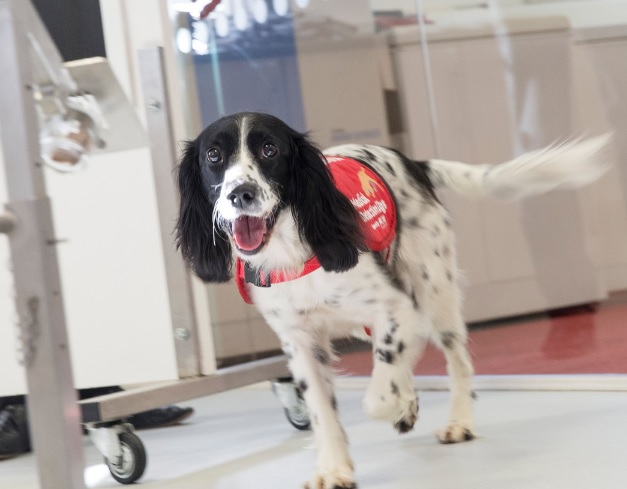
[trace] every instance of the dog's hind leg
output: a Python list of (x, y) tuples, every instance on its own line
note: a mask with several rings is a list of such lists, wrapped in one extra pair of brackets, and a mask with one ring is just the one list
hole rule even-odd
[(312, 424), (317, 451), (317, 470), (312, 480), (304, 486), (311, 489), (356, 489), (353, 465), (348, 452), (348, 443), (346, 435), (338, 419), (337, 404), (334, 388), (332, 363), (334, 359), (328, 335), (321, 331), (315, 331), (300, 327), (289, 327), (280, 331), (283, 349), (288, 357), (292, 374), (304, 397)]
[(454, 443), (471, 440), (476, 437), (473, 413), (473, 394), (472, 387), (473, 365), (467, 347), (467, 330), (461, 314), (461, 304), (456, 290), (451, 290), (449, 299), (440, 303), (439, 311), (437, 307), (433, 318), (434, 332), (433, 341), (445, 354), (450, 381), (451, 391), (451, 407), (448, 424), (444, 429), (436, 433), (436, 436), (441, 443)]

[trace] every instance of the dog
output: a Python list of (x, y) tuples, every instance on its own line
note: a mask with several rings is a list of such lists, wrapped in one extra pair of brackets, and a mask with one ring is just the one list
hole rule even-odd
[(186, 142), (178, 172), (180, 209), (175, 240), (190, 268), (205, 282), (227, 282), (235, 273), (242, 297), (254, 303), (279, 338), (294, 379), (307, 404), (317, 450), (317, 469), (305, 487), (313, 489), (345, 489), (358, 487), (345, 433), (338, 419), (332, 369), (335, 358), (330, 339), (367, 327), (371, 334), (374, 368), (362, 406), (371, 417), (389, 421), (400, 434), (411, 430), (418, 417), (418, 403), (411, 372), (427, 341), (434, 342), (444, 353), (450, 375), (452, 402), (448, 424), (436, 436), (441, 443), (456, 443), (475, 439), (476, 430), (473, 418), (472, 365), (467, 348), (467, 333), (461, 310), (461, 301), (451, 220), (436, 191), (443, 186), (470, 197), (493, 196), (510, 199), (541, 193), (557, 188), (575, 188), (594, 181), (604, 173), (608, 166), (602, 155), (609, 137), (599, 137), (556, 146), (526, 154), (499, 165), (472, 165), (441, 160), (414, 161), (395, 150), (372, 145), (348, 144), (321, 151), (307, 137), (271, 115), (248, 112), (226, 116), (208, 126), (195, 140)]

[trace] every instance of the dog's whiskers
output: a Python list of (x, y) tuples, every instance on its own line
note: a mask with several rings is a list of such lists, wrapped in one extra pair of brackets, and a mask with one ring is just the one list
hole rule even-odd
[(214, 247), (216, 244), (216, 228), (218, 233), (219, 233), (224, 229), (224, 225), (228, 222), (223, 219), (218, 210), (216, 205), (213, 210), (212, 217), (212, 235)]

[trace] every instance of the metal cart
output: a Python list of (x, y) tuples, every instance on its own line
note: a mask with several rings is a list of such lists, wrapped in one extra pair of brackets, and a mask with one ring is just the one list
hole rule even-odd
[[(55, 232), (50, 200), (46, 193), (40, 145), (40, 128), (41, 98), (52, 94), (62, 102), (76, 93), (93, 95), (96, 99), (110, 97), (111, 85), (107, 63), (102, 58), (65, 65), (30, 2), (23, 0), (0, 0), (0, 125), (10, 201), (0, 213), (0, 232), (8, 235), (12, 257), (20, 335), (29, 342), (24, 361), (27, 376), (29, 417), (41, 488), (83, 489), (83, 460), (80, 423), (84, 423), (92, 440), (104, 457), (114, 478), (121, 483), (131, 483), (140, 478), (146, 466), (146, 454), (143, 445), (125, 418), (138, 412), (267, 380), (273, 380), (273, 387), (292, 425), (299, 429), (308, 429), (309, 421), (303, 400), (290, 378), (285, 357), (277, 356), (217, 370), (213, 375), (199, 376), (196, 316), (191, 275), (171, 246), (170, 223), (165, 216), (178, 204), (171, 173), (176, 159), (160, 48), (150, 49), (141, 53), (149, 135), (158, 201), (173, 331), (180, 380), (173, 381), (77, 402), (69, 353)], [(119, 112), (112, 117), (125, 117)]]

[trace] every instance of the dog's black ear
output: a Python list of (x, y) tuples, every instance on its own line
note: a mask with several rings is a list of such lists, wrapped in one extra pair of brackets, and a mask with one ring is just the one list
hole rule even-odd
[(324, 270), (341, 272), (350, 269), (357, 264), (359, 252), (366, 250), (360, 225), (360, 219), (355, 209), (348, 199), (335, 186), (322, 154), (308, 139), (305, 135), (296, 133), (293, 137), (293, 157), (290, 170), (289, 200), (300, 235), (311, 247)]
[(176, 229), (176, 245), (180, 248), (185, 259), (197, 275), (206, 282), (227, 282), (231, 277), (232, 261), (231, 244), (220, 229), (214, 229), (213, 216), (214, 207), (209, 199), (207, 191), (204, 187), (199, 162), (199, 140), (186, 142), (182, 159), (178, 169), (178, 183), (180, 195), (180, 203), (179, 216)]

